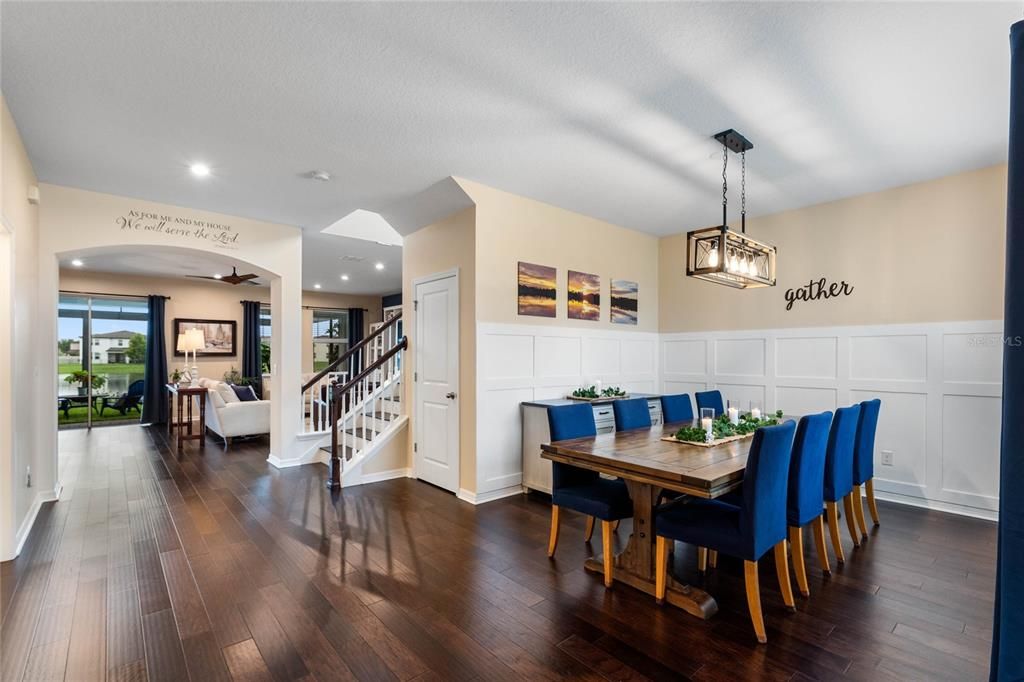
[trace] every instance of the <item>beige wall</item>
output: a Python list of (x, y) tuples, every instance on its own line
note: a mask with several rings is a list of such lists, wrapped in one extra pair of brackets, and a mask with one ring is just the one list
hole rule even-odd
[[(685, 274), (686, 252), (685, 233), (661, 239), (659, 253), (660, 295), (659, 330), (668, 332), (971, 320), (997, 320), (1003, 318), (1003, 285), (1005, 249), (1006, 164), (750, 220), (747, 233), (775, 244), (779, 250), (777, 287), (742, 291), (689, 278)], [(829, 282), (844, 280), (854, 287), (853, 295), (809, 302), (799, 301), (787, 312), (786, 291), (825, 276)]]
[[(269, 287), (237, 286), (193, 280), (185, 278), (138, 276), (67, 269), (60, 269), (60, 290), (67, 291), (136, 295), (160, 294), (171, 297), (166, 304), (165, 314), (166, 338), (169, 368), (183, 367), (185, 358), (174, 355), (173, 318), (192, 318), (236, 320), (238, 333), (242, 333), (243, 315), (240, 300), (254, 300), (270, 304), (270, 291)], [(355, 296), (304, 291), (302, 295), (302, 306), (337, 308), (362, 307), (369, 310), (364, 314), (365, 332), (370, 324), (381, 320), (380, 298), (375, 296)], [(237, 357), (221, 359), (197, 357), (197, 365), (201, 375), (219, 379), (232, 367), (240, 370), (242, 348), (236, 343)], [(302, 310), (303, 338), (303, 372), (312, 371), (312, 310), (306, 308)]]
[[(32, 352), (37, 342), (32, 321), (37, 304), (37, 257), (39, 246), (39, 219), (37, 207), (27, 201), (28, 190), (37, 180), (13, 118), (0, 94), (0, 212), (3, 224), (0, 228), (3, 244), (0, 253), (0, 276), (5, 280), (0, 286), (0, 561), (13, 557), (15, 534), (23, 525), (37, 497), (52, 499), (53, 489), (43, 490), (37, 476), (35, 487), (26, 487), (25, 471), (31, 466), (33, 474), (40, 470), (43, 457), (35, 437), (33, 401), (38, 389), (30, 363), (17, 361)], [(14, 387), (18, 387), (16, 401)]]
[[(403, 247), (403, 305), (404, 331), (410, 342), (410, 351), (415, 349), (415, 322), (413, 281), (418, 278), (456, 268), (459, 270), (459, 315), (460, 371), (459, 389), (460, 447), (460, 487), (471, 492), (476, 491), (476, 354), (475, 317), (477, 290), (475, 250), (475, 208), (469, 208), (454, 214), (405, 237)], [(409, 379), (415, 370), (415, 352), (409, 352), (404, 370), (406, 411), (410, 418), (410, 426), (414, 426), (413, 384)], [(408, 456), (411, 467), (411, 449), (414, 436), (410, 435)]]
[[(477, 320), (481, 322), (580, 327), (589, 329), (612, 328), (622, 331), (656, 331), (658, 327), (659, 282), (658, 277), (659, 238), (459, 178), (459, 183), (476, 203)], [(555, 318), (520, 316), (517, 311), (517, 270), (519, 260), (557, 268), (557, 301)], [(569, 269), (599, 275), (601, 282), (601, 317), (599, 322), (567, 319), (567, 273)], [(632, 326), (610, 323), (610, 279), (623, 279), (638, 282), (638, 325)]]

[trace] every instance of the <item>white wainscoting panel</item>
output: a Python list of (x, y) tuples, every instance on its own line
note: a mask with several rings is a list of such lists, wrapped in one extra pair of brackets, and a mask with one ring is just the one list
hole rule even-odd
[[(875, 487), (880, 497), (994, 519), (998, 506), (998, 495), (1002, 338), (1002, 320), (916, 324), (660, 334), (660, 391), (674, 393), (719, 388), (725, 399), (762, 400), (765, 408), (799, 414), (828, 410), (876, 397), (882, 400), (875, 452)], [(891, 452), (893, 465), (882, 465), (882, 451)]]
[[(617, 385), (634, 392), (656, 392), (660, 384), (659, 363), (661, 356), (658, 333), (636, 331), (487, 323), (479, 323), (477, 327), (477, 499), (486, 499), (522, 483), (522, 422), (520, 404), (525, 401), (560, 398), (576, 388), (600, 380), (605, 386)], [(704, 341), (685, 346), (705, 352)], [(508, 353), (512, 356), (503, 360), (501, 353)], [(699, 365), (702, 372), (705, 367), (703, 357)], [(694, 369), (688, 363), (682, 369)]]

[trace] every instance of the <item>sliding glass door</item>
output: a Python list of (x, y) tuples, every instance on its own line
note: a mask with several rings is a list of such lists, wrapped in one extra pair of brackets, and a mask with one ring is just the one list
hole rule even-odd
[(138, 421), (144, 392), (144, 366), (147, 342), (148, 303), (144, 297), (61, 293), (58, 306), (58, 394), (55, 399), (60, 427), (79, 426), (89, 428), (95, 425)]

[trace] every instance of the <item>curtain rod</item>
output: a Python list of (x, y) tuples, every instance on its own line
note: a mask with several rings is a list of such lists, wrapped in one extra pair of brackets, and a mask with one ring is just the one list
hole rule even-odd
[[(117, 298), (146, 299), (148, 295), (113, 294), (115, 293), (80, 291), (65, 290), (60, 289), (58, 294), (70, 294), (92, 296), (99, 296)], [(169, 300), (171, 296), (162, 296), (162, 298)]]
[[(302, 309), (328, 311), (338, 311), (343, 312), (352, 309), (347, 307), (342, 308), (332, 307), (305, 306), (305, 305), (300, 307)], [(270, 304), (257, 301), (239, 301), (240, 305), (249, 302), (256, 302), (261, 304), (259, 305), (270, 307)], [(369, 312), (371, 309), (363, 308), (356, 308), (365, 312)]]

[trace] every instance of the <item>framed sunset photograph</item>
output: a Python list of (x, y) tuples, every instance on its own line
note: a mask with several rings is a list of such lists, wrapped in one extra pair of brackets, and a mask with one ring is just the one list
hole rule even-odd
[(600, 319), (600, 277), (596, 275), (568, 270), (568, 318), (573, 319), (597, 321)]
[(636, 325), (638, 321), (638, 283), (625, 280), (611, 280), (611, 323)]
[(556, 301), (557, 297), (556, 282), (556, 268), (523, 262), (518, 262), (518, 315), (554, 318), (556, 314)]

